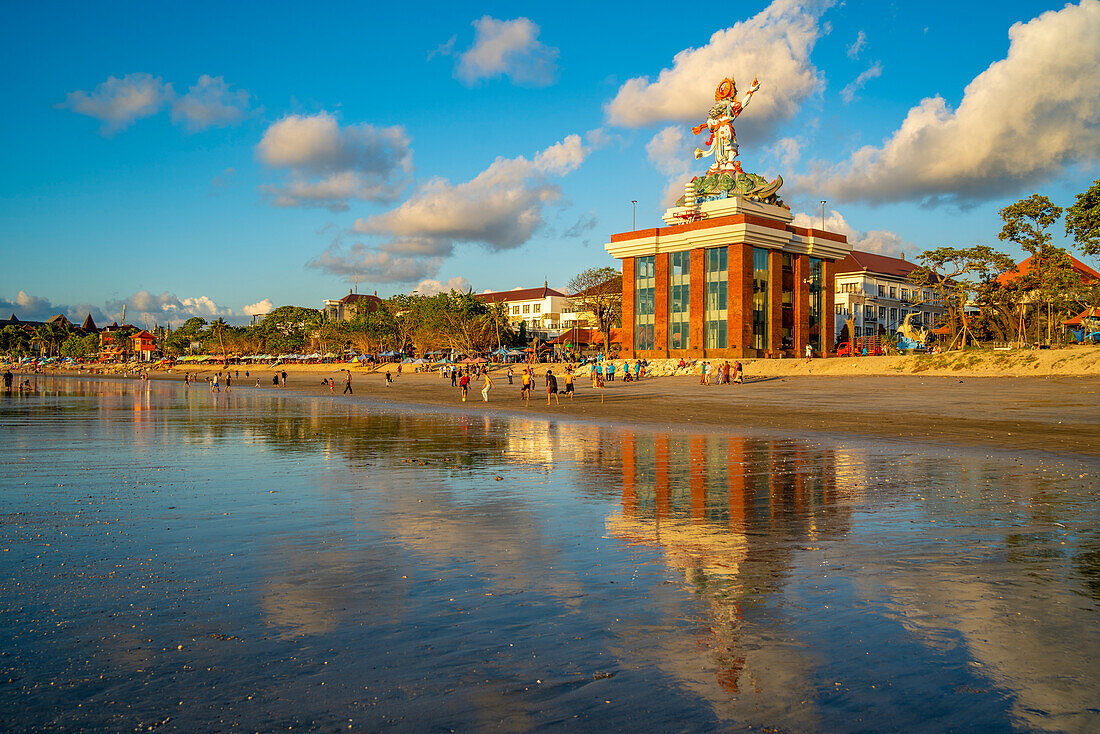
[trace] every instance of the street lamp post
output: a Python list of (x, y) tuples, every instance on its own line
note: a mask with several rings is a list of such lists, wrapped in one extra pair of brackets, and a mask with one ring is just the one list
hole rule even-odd
[(826, 200), (822, 200), (820, 201), (822, 208), (822, 230), (825, 231), (825, 208)]
[(636, 231), (636, 208), (637, 200), (632, 200), (632, 231)]

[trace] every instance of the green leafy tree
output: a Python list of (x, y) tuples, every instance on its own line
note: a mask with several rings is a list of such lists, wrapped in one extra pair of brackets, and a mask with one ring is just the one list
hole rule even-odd
[(207, 324), (206, 320), (200, 317), (193, 317), (188, 319), (164, 338), (162, 344), (165, 354), (180, 355), (188, 351), (193, 341), (202, 341), (202, 333)]
[(257, 325), (264, 338), (264, 350), (273, 354), (301, 352), (306, 346), (311, 335), (322, 322), (323, 316), (320, 310), (296, 306), (281, 306), (265, 316)]
[[(1028, 301), (1046, 306), (1047, 342), (1051, 339), (1054, 304), (1065, 298), (1066, 292), (1078, 278), (1073, 268), (1068, 253), (1052, 244), (1052, 237), (1048, 230), (1062, 215), (1062, 208), (1054, 205), (1046, 196), (1035, 194), (1000, 210), (1000, 215), (1004, 223), (999, 236), (1000, 240), (1013, 242), (1031, 255), (1029, 270), (1020, 276), (1020, 287), (1028, 292)], [(1036, 325), (1038, 330), (1039, 321), (1037, 312)]]
[(604, 266), (586, 269), (572, 278), (567, 287), (570, 292), (575, 311), (591, 313), (595, 320), (597, 328), (603, 333), (605, 348), (610, 351), (611, 340), (610, 331), (616, 324), (621, 323), (622, 313), (622, 281), (621, 274), (616, 268)]
[(999, 274), (1012, 267), (1014, 263), (1010, 257), (983, 244), (966, 248), (942, 247), (922, 252), (917, 258), (920, 265), (910, 273), (909, 280), (924, 289), (932, 290), (936, 295), (936, 299), (944, 305), (948, 322), (951, 326), (954, 337), (949, 348), (956, 343), (962, 348), (974, 341), (965, 307), (972, 294)]
[(31, 335), (22, 327), (13, 325), (9, 325), (0, 329), (0, 353), (11, 356), (26, 356), (30, 348)]
[(99, 338), (97, 334), (82, 335), (73, 333), (62, 343), (59, 352), (63, 356), (75, 359), (85, 359), (95, 355), (98, 351), (99, 347)]
[(1075, 203), (1066, 210), (1065, 226), (1067, 235), (1072, 237), (1077, 246), (1083, 253), (1092, 257), (1100, 257), (1100, 179), (1096, 179), (1086, 191), (1077, 195)]

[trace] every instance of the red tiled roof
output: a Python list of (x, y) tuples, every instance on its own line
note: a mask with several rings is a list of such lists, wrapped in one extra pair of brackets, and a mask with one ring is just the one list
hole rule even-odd
[(1084, 319), (1100, 319), (1100, 308), (1094, 308), (1090, 309), (1086, 309), (1076, 316), (1070, 319), (1063, 321), (1062, 324), (1066, 326), (1077, 326), (1082, 325)]
[[(1008, 271), (997, 277), (996, 281), (1003, 285), (1007, 284), (1028, 273), (1031, 268), (1031, 262), (1033, 258), (1029, 257), (1017, 264), (1014, 269)], [(1071, 255), (1069, 255), (1072, 268), (1082, 276), (1083, 282), (1100, 281), (1100, 273), (1090, 267)]]
[(350, 293), (342, 298), (338, 301), (343, 304), (354, 303), (359, 303), (364, 301), (374, 303), (381, 303), (383, 300), (375, 295), (367, 294)]
[(836, 264), (835, 273), (839, 274), (865, 271), (871, 273), (904, 279), (919, 266), (906, 260), (877, 254), (853, 250), (844, 258)]
[(566, 297), (566, 295), (545, 285), (544, 287), (529, 288), (500, 292), (494, 292), (475, 294), (475, 297), (487, 303), (496, 303), (507, 301), (535, 300), (551, 296)]

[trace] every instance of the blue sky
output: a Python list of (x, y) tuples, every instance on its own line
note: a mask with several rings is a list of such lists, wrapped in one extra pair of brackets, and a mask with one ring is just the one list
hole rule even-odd
[(736, 126), (745, 169), (785, 177), (783, 196), (795, 212), (818, 216), (824, 198), (830, 227), (847, 232), (858, 247), (897, 255), (943, 244), (996, 243), (999, 207), (1038, 190), (1066, 206), (1100, 174), (1100, 1), (980, 3), (798, 2), (779, 0), (688, 11), (663, 4), (515, 4), (217, 3), (5, 4), (0, 12), (0, 91), (8, 104), (0, 129), (7, 146), (0, 182), (0, 308), (30, 319), (59, 312), (113, 319), (127, 302), (128, 320), (179, 321), (192, 314), (241, 320), (271, 304), (319, 305), (323, 298), (340, 296), (357, 276), (360, 290), (382, 294), (459, 285), (481, 290), (564, 283), (585, 266), (618, 264), (602, 250), (611, 233), (631, 228), (631, 200), (636, 198), (638, 227), (657, 225), (669, 194), (706, 163), (693, 161), (690, 125), (703, 121), (718, 80), (733, 73), (743, 91), (755, 73), (763, 86)]

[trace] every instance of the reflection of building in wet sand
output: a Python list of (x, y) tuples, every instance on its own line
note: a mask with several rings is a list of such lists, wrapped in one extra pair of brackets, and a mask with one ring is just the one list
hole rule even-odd
[(848, 504), (838, 504), (835, 465), (832, 452), (795, 443), (716, 435), (640, 435), (627, 431), (622, 438), (622, 509), (605, 521), (610, 536), (631, 543), (660, 549), (669, 565), (679, 570), (708, 602), (710, 622), (699, 634), (695, 644), (712, 655), (718, 685), (728, 693), (742, 693), (746, 675), (758, 695), (763, 681), (781, 678), (808, 665), (789, 650), (783, 663), (744, 644), (743, 605), (757, 603), (763, 594), (776, 590), (789, 572), (793, 553), (806, 544), (848, 531)]

